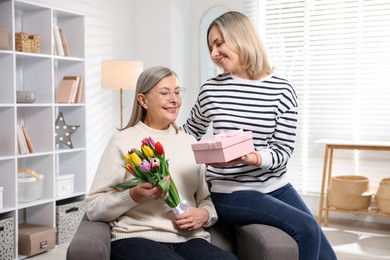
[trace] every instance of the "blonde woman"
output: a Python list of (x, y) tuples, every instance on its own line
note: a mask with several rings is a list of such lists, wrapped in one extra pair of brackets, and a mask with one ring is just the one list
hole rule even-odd
[(266, 52), (254, 26), (244, 14), (233, 11), (224, 14), (214, 20), (210, 25), (207, 32), (208, 45), (211, 59), (225, 72), (203, 83), (198, 98), (183, 129), (199, 140), (206, 132), (208, 127), (212, 122), (214, 135), (229, 130), (237, 130), (252, 131), (255, 151), (227, 163), (210, 164), (207, 168), (206, 177), (211, 187), (211, 195), (220, 218), (233, 225), (239, 226), (256, 223), (271, 225), (283, 230), (296, 240), (299, 250), (299, 260), (336, 259), (333, 250), (317, 222), (288, 179), (287, 164), (293, 151), (297, 129), (298, 109), (297, 96), (293, 87), (288, 80), (274, 72), (268, 60)]

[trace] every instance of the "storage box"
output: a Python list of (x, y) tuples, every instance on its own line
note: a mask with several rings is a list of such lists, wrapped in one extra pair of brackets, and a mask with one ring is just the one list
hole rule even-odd
[(40, 49), (40, 45), (39, 42), (40, 40), (39, 35), (35, 34), (29, 35), (28, 33), (24, 32), (17, 32), (19, 33), (15, 33), (15, 47), (16, 51), (28, 52), (35, 53), (39, 53)]
[(18, 240), (19, 254), (29, 256), (35, 255), (40, 253), (45, 252), (55, 247), (55, 228), (51, 227), (37, 225), (31, 224), (19, 224), (19, 233), (18, 231), (19, 238)]
[(43, 175), (41, 174), (36, 173), (36, 172), (29, 169), (24, 169), (24, 171), (19, 171), (18, 174), (18, 202), (28, 202), (41, 198), (43, 189)]
[(2, 27), (0, 27), (0, 49), (5, 50), (9, 50), (9, 29)]
[(0, 259), (13, 260), (14, 258), (14, 247), (15, 249), (14, 242), (15, 239), (14, 234), (14, 219), (13, 217), (10, 217), (6, 218), (0, 219)]
[(62, 244), (71, 241), (76, 232), (81, 221), (85, 213), (84, 201), (77, 201), (63, 204), (56, 207), (56, 223), (57, 227), (56, 242), (58, 244)]
[(60, 175), (56, 177), (56, 196), (59, 197), (71, 194), (74, 192), (74, 174), (70, 174), (66, 175)]
[(240, 157), (254, 151), (253, 136), (251, 131), (243, 132), (245, 131), (228, 131), (228, 132), (210, 137), (200, 141), (192, 145), (192, 149), (194, 153), (195, 157), (196, 163), (216, 163), (227, 162)]

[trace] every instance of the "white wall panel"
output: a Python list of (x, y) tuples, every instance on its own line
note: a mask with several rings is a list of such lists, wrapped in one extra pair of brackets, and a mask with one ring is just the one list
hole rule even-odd
[(81, 1), (77, 0), (57, 1), (59, 0), (35, 0), (36, 3), (54, 7), (79, 13), (85, 16), (85, 51), (86, 67), (85, 84), (86, 101), (87, 155), (87, 173), (88, 177), (87, 182), (88, 189), (92, 182), (101, 155), (108, 141), (112, 134), (114, 126), (112, 100), (112, 92), (100, 88), (100, 63), (102, 59), (110, 59), (112, 56), (113, 45), (112, 38), (113, 33), (112, 15), (110, 11), (112, 9), (111, 4), (117, 1), (93, 0), (85, 0)]

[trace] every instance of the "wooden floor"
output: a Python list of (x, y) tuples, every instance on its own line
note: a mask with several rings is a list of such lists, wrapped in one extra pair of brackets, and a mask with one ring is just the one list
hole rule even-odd
[[(349, 222), (340, 222), (336, 223), (330, 223), (328, 227), (323, 228), (324, 231), (335, 251), (339, 260), (390, 260), (390, 225), (381, 225), (365, 224), (361, 222), (347, 223)], [(66, 252), (68, 244), (64, 244), (56, 247), (56, 248), (45, 253), (33, 257), (27, 258), (30, 260), (66, 260)]]
[(390, 260), (390, 224), (376, 224), (361, 222), (354, 222), (354, 223), (343, 221), (345, 222), (334, 223), (330, 223), (328, 227), (324, 227), (323, 229), (325, 233), (336, 253), (339, 260)]

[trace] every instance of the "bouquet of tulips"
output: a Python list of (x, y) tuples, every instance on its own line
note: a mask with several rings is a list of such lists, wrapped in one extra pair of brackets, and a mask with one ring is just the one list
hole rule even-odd
[[(123, 167), (135, 177), (130, 183), (118, 183), (116, 187), (124, 189), (128, 189), (136, 186), (141, 182), (149, 182), (155, 186), (161, 186), (165, 203), (172, 209), (175, 214), (180, 214), (188, 210), (188, 205), (185, 201), (181, 201), (179, 194), (172, 177), (170, 175), (168, 159), (165, 158), (164, 148), (160, 142), (155, 143), (153, 139), (151, 137), (142, 139), (141, 150), (134, 148), (129, 151), (124, 157), (126, 163)], [(164, 178), (170, 176), (169, 187)]]

